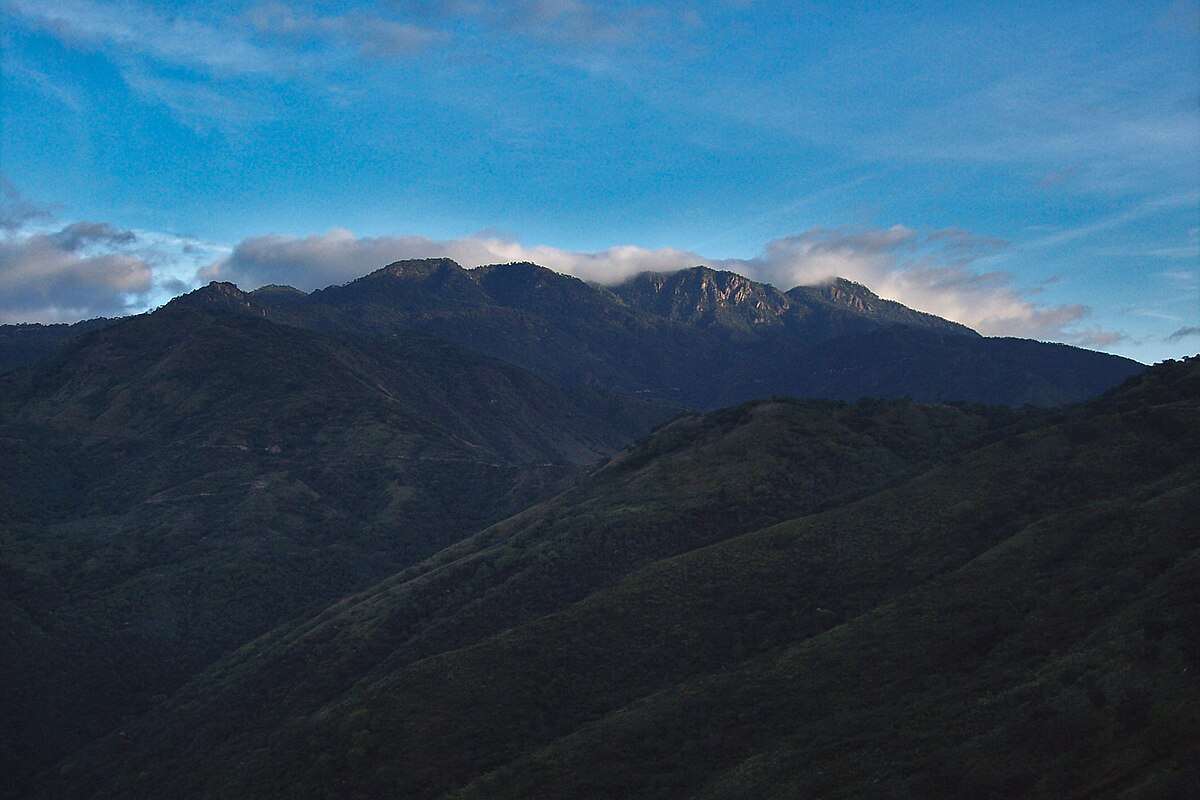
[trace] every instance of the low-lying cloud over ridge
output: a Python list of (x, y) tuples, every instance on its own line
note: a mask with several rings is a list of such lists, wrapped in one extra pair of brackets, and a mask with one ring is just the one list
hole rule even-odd
[(288, 284), (307, 291), (351, 280), (395, 260), (446, 256), (467, 267), (527, 260), (592, 282), (613, 285), (644, 271), (671, 271), (698, 265), (733, 271), (786, 290), (797, 285), (814, 285), (840, 276), (864, 284), (881, 296), (969, 325), (985, 335), (1025, 336), (1102, 347), (1116, 343), (1122, 335), (1097, 329), (1078, 331), (1070, 330), (1088, 315), (1088, 307), (1076, 304), (1052, 306), (1040, 305), (1005, 272), (975, 270), (973, 262), (1006, 246), (1005, 241), (954, 228), (922, 233), (900, 225), (887, 228), (816, 228), (768, 242), (759, 256), (746, 259), (715, 259), (682, 249), (618, 246), (595, 252), (576, 252), (544, 245), (528, 246), (513, 239), (485, 234), (450, 240), (436, 240), (418, 236), (358, 237), (343, 228), (301, 237), (272, 235), (245, 239), (228, 255), (200, 271), (204, 280), (229, 280), (247, 289), (268, 284)]
[(192, 240), (155, 233), (123, 229), (106, 222), (78, 221), (63, 225), (56, 222), (53, 209), (25, 198), (5, 179), (0, 176), (0, 324), (23, 322), (71, 322), (99, 316), (117, 316), (142, 311), (158, 300), (194, 288), (196, 267), (215, 258), (215, 249)]
[(55, 222), (53, 209), (28, 200), (0, 175), (0, 322), (61, 322), (138, 312), (210, 280), (228, 280), (247, 290), (270, 284), (291, 285), (306, 291), (352, 280), (397, 260), (447, 256), (466, 267), (522, 261), (531, 262), (596, 283), (613, 285), (644, 271), (667, 272), (699, 265), (732, 271), (785, 290), (798, 285), (816, 285), (838, 276), (862, 283), (881, 296), (967, 325), (986, 335), (1022, 336), (1103, 348), (1122, 340), (1122, 334), (1080, 325), (1090, 311), (1084, 304), (1048, 305), (1036, 302), (1037, 288), (1023, 289), (1009, 273), (979, 269), (980, 260), (1009, 246), (1005, 241), (956, 228), (922, 232), (905, 226), (815, 228), (773, 240), (755, 257), (716, 259), (686, 250), (626, 245), (585, 253), (544, 245), (528, 246), (511, 237), (487, 233), (443, 241), (415, 235), (360, 237), (342, 228), (304, 236), (270, 235), (247, 238), (230, 249), (188, 237), (125, 229), (100, 221)]

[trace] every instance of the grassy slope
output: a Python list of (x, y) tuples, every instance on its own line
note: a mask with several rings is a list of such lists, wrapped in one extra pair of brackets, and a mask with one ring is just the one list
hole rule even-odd
[(560, 490), (588, 463), (622, 445), (669, 412), (597, 392), (566, 393), (514, 368), (436, 341), (411, 336), (366, 342), (326, 337), (229, 314), (170, 309), (127, 321), (74, 343), (47, 362), (0, 377), (0, 575), (0, 609), (5, 620), (0, 759), (12, 775), (43, 765), (163, 698), (192, 672), (255, 636), (413, 563), (496, 520)]
[[(756, 532), (691, 542), (617, 583), (601, 580), (587, 597), (474, 641), (449, 641), (427, 657), (386, 659), (339, 674), (335, 662), (382, 636), (402, 651), (406, 639), (377, 622), (445, 589), (438, 576), (471, 563), (485, 598), (508, 583), (495, 550), (466, 550), (395, 592), (391, 585), (344, 604), (289, 634), (269, 636), (202, 678), (125, 743), (115, 740), (74, 764), (76, 792), (100, 774), (105, 796), (301, 796), (459, 793), (477, 797), (782, 796), (1112, 795), (1167, 791), (1187, 780), (1197, 743), (1186, 722), (1197, 706), (1193, 670), (1200, 668), (1200, 643), (1195, 634), (1197, 533), (1182, 521), (1196, 518), (1200, 440), (1197, 364), (1166, 366), (1113, 396), (986, 445), (882, 492)], [(680, 428), (667, 427), (657, 438), (664, 451), (639, 464), (636, 449), (625, 463), (636, 472), (675, 460), (666, 473), (696, 496), (712, 453), (683, 469), (695, 439), (669, 444)], [(725, 428), (710, 419), (706, 427), (720, 443), (734, 440), (753, 425)], [(749, 461), (732, 461), (723, 475), (737, 477)], [(535, 553), (541, 536), (521, 540), (510, 540)], [(744, 416), (778, 413), (761, 406), (736, 412)], [(634, 527), (628, 542), (654, 529)]]
[[(1178, 523), (1200, 513), (1195, 469), (1178, 481), (1139, 487), (1142, 499), (1122, 495), (1041, 519), (963, 565), (914, 587), (892, 582), (888, 599), (851, 620), (782, 651), (658, 690), (476, 781), (461, 797), (698, 796), (708, 797), (1111, 796), (1146, 785), (1175, 784), (1200, 753), (1200, 742), (1188, 722), (1199, 708), (1192, 670), (1200, 666), (1194, 621), (1198, 572), (1197, 538)], [(770, 589), (769, 602), (785, 603), (787, 583), (758, 573), (755, 583)], [(678, 595), (660, 622), (693, 615)], [(745, 593), (736, 581), (717, 581), (709, 587), (715, 594)], [(855, 592), (826, 594), (853, 603)], [(712, 629), (706, 624), (692, 624), (693, 636)], [(792, 577), (804, 582), (808, 559)], [(818, 583), (793, 600), (801, 606)], [(758, 547), (787, 547), (778, 540)]]
[[(1200, 535), (1187, 523), (1200, 513), (1200, 410), (1194, 364), (1189, 378), (1156, 395), (1143, 386), (1103, 405), (1102, 415), (1071, 415), (1059, 425), (987, 447), (957, 464), (845, 509), (790, 523), (681, 557), (631, 580), (629, 588), (648, 610), (636, 615), (707, 638), (730, 608), (800, 608), (816, 601), (845, 621), (816, 636), (787, 634), (770, 638), (785, 649), (664, 688), (478, 781), (463, 796), (690, 796), (720, 797), (1087, 796), (1186, 796), (1200, 742), (1190, 725), (1200, 701), (1191, 671), (1200, 666), (1200, 641), (1194, 625), (1199, 599)], [(655, 651), (705, 652), (678, 639)], [(727, 607), (718, 614), (695, 614), (715, 597)], [(1141, 390), (1151, 407), (1127, 402)]]

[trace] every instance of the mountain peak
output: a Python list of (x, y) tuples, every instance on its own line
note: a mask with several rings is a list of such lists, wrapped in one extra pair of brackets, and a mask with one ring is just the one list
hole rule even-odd
[(832, 302), (848, 306), (864, 313), (869, 313), (876, 310), (877, 304), (881, 298), (864, 285), (841, 277), (835, 277), (828, 283), (821, 286), (820, 291), (821, 295)]
[(550, 280), (561, 282), (582, 282), (573, 276), (557, 272), (546, 267), (526, 261), (497, 264), (482, 265), (468, 271), (482, 280), (490, 278), (499, 278), (510, 281), (514, 280), (525, 281)]
[(878, 325), (902, 325), (930, 330), (940, 333), (978, 337), (978, 333), (967, 326), (932, 314), (912, 309), (898, 302), (881, 298), (865, 285), (840, 277), (835, 277), (822, 284), (795, 287), (786, 294), (797, 306), (823, 307), (849, 311), (860, 318)]
[(236, 284), (228, 281), (211, 281), (210, 283), (184, 296), (199, 296), (203, 295), (220, 296), (244, 296), (244, 294)]
[(419, 278), (428, 277), (440, 271), (449, 270), (463, 270), (460, 264), (448, 258), (430, 258), (426, 259), (409, 259), (393, 262), (371, 273), (366, 277), (374, 277), (391, 276), (408, 278), (413, 277)]
[(273, 284), (267, 284), (251, 291), (247, 294), (254, 295), (294, 295), (305, 296), (308, 294), (295, 287), (289, 285)]
[(233, 283), (224, 281), (212, 281), (207, 285), (180, 296), (170, 301), (164, 308), (217, 308), (229, 310), (233, 309), (247, 311), (251, 309), (251, 302), (249, 296)]
[(718, 293), (743, 292), (757, 287), (764, 288), (772, 288), (765, 284), (757, 283), (742, 275), (726, 270), (717, 270), (701, 264), (681, 271), (686, 280), (697, 282), (700, 287), (709, 288)]
[(697, 266), (672, 273), (643, 273), (611, 289), (629, 305), (664, 316), (705, 326), (717, 326), (748, 331), (758, 326), (776, 321), (790, 304), (789, 299), (770, 285), (758, 283), (738, 274), (705, 266)]

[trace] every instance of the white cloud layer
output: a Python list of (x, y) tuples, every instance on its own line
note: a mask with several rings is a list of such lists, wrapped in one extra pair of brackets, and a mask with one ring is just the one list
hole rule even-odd
[(71, 322), (99, 316), (116, 316), (139, 312), (154, 304), (194, 287), (196, 269), (203, 263), (210, 263), (222, 250), (186, 237), (173, 237), (155, 232), (126, 230), (105, 222), (79, 221), (61, 226), (55, 223), (51, 209), (24, 198), (9, 182), (0, 178), (0, 324), (23, 322)]
[(978, 269), (979, 260), (1009, 248), (1005, 241), (954, 228), (923, 232), (901, 225), (884, 228), (814, 228), (769, 242), (758, 256), (745, 259), (715, 259), (682, 249), (618, 246), (595, 252), (572, 251), (545, 245), (526, 245), (515, 239), (489, 233), (442, 241), (419, 236), (358, 237), (345, 228), (304, 236), (269, 235), (244, 239), (232, 250), (189, 238), (159, 232), (126, 230), (105, 222), (78, 221), (58, 226), (49, 208), (30, 201), (0, 177), (0, 322), (55, 322), (140, 311), (209, 280), (229, 280), (248, 290), (269, 284), (291, 285), (306, 291), (352, 280), (392, 262), (405, 259), (447, 257), (465, 266), (528, 261), (596, 283), (613, 285), (644, 271), (665, 272), (700, 265), (729, 270), (781, 288), (819, 284), (839, 276), (864, 284), (881, 296), (967, 325), (986, 335), (1021, 336), (1105, 348), (1123, 339), (1117, 332), (1080, 327), (1090, 310), (1077, 304), (1051, 306), (1036, 302), (1037, 289), (1021, 289), (1008, 273)]
[(642, 271), (670, 271), (698, 265), (730, 270), (784, 289), (822, 283), (839, 276), (862, 283), (883, 297), (966, 324), (984, 334), (1032, 337), (1104, 348), (1123, 338), (1116, 332), (1076, 327), (1090, 312), (1079, 304), (1049, 306), (1036, 303), (1032, 291), (1022, 290), (1007, 273), (976, 270), (973, 262), (1006, 246), (1003, 241), (952, 228), (925, 234), (900, 225), (887, 228), (813, 229), (769, 242), (759, 256), (747, 259), (711, 259), (690, 251), (620, 246), (596, 252), (578, 252), (542, 245), (529, 246), (512, 239), (484, 234), (452, 240), (435, 240), (419, 236), (357, 237), (345, 228), (302, 237), (273, 235), (245, 239), (226, 256), (199, 271), (201, 280), (228, 280), (248, 289), (267, 284), (288, 284), (306, 291), (351, 280), (393, 261), (416, 258), (449, 257), (466, 267), (527, 260), (592, 282), (614, 285)]
[(33, 320), (51, 322), (72, 322), (84, 317), (127, 313), (131, 296), (145, 294), (153, 286), (153, 269), (144, 259), (123, 252), (104, 252), (88, 254), (73, 228), (94, 223), (78, 223), (51, 234), (37, 233), (0, 240), (0, 323)]

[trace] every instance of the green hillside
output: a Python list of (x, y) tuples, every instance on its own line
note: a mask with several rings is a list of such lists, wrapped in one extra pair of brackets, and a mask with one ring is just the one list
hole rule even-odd
[(1095, 402), (1058, 412), (1020, 413), (896, 403), (761, 403), (673, 421), (574, 487), (296, 625), (286, 624), (217, 663), (155, 709), (42, 777), (46, 796), (145, 797), (1184, 797), (1195, 781), (1200, 742), (1190, 722), (1198, 711), (1200, 531), (1200, 361), (1162, 364)]
[(0, 669), (0, 763), (15, 777), (48, 764), (164, 698), (197, 670), (256, 636), (362, 588), (564, 488), (586, 467), (674, 412), (600, 391), (562, 391), (519, 369), (472, 354), (445, 342), (410, 335), (372, 341), (318, 335), (258, 319), (205, 310), (166, 309), (79, 339), (47, 361), (0, 377), (0, 606), (4, 657)]

